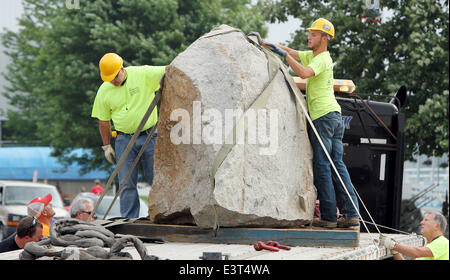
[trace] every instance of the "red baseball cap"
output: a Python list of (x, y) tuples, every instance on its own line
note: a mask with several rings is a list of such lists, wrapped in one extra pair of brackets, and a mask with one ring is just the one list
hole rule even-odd
[(43, 203), (45, 207), (47, 205), (51, 202), (52, 198), (52, 195), (50, 193), (48, 194), (42, 198), (41, 197), (37, 197), (31, 200), (28, 205), (32, 204), (33, 203)]

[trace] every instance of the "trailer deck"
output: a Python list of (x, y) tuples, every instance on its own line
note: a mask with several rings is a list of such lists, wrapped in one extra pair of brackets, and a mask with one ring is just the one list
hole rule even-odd
[[(149, 254), (155, 255), (164, 260), (199, 260), (204, 252), (220, 252), (230, 260), (262, 260), (364, 260), (380, 260), (391, 257), (386, 251), (384, 247), (377, 247), (373, 244), (372, 239), (368, 233), (360, 233), (360, 241), (358, 247), (350, 247), (294, 246), (289, 251), (281, 250), (278, 252), (273, 252), (265, 250), (260, 251), (256, 251), (252, 244), (225, 244), (203, 243), (177, 242), (151, 243), (146, 243), (145, 246)], [(399, 243), (407, 245), (420, 246), (424, 246), (424, 238), (419, 235), (387, 234), (398, 241)], [(18, 260), (21, 250), (17, 250), (0, 254), (0, 260)], [(126, 247), (121, 251), (128, 252), (132, 255), (134, 260), (140, 260), (140, 256), (134, 247)], [(372, 238), (378, 238), (378, 234), (372, 234)], [(54, 247), (57, 249), (63, 247)]]

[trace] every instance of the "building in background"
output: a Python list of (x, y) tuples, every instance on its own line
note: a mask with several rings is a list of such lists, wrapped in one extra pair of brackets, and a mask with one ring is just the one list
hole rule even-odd
[[(7, 66), (11, 60), (5, 53), (6, 49), (0, 42), (0, 148), (4, 143), (3, 130), (2, 128), (4, 123), (8, 120), (7, 115), (7, 110), (13, 110), (15, 109), (9, 104), (9, 100), (1, 93), (6, 91), (6, 87), (8, 86), (8, 82), (6, 80), (3, 76), (7, 70)], [(23, 8), (22, 1), (2, 1), (2, 6), (0, 10), (0, 35), (4, 34), (5, 31), (4, 28), (17, 32), (19, 28), (18, 18), (23, 14)]]
[[(91, 171), (85, 174), (80, 175), (81, 168), (78, 164), (74, 163), (66, 168), (60, 163), (56, 157), (51, 156), (52, 148), (48, 147), (0, 147), (0, 180), (13, 180), (41, 182), (57, 186), (60, 192), (66, 194), (70, 197), (73, 197), (81, 191), (89, 191), (94, 184), (94, 180), (99, 179), (103, 186), (110, 175), (108, 172), (100, 170)], [(81, 149), (75, 149), (73, 153), (82, 153), (86, 151)]]
[(448, 196), (449, 188), (449, 178), (448, 155), (444, 155), (443, 157), (435, 157), (419, 156), (415, 158), (416, 162), (407, 161), (405, 162), (403, 184), (403, 192), (402, 196), (403, 200), (409, 200), (421, 211), (422, 215), (427, 211), (442, 211), (442, 206)]

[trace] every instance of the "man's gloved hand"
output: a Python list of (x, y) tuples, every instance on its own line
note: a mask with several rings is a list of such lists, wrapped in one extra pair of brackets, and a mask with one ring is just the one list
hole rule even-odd
[(105, 157), (109, 163), (110, 162), (112, 164), (116, 164), (115, 156), (115, 152), (111, 145), (110, 144), (102, 146), (102, 148), (104, 151)]
[(396, 248), (395, 247), (397, 242), (393, 239), (384, 235), (380, 235), (380, 245), (386, 247), (391, 253), (392, 254), (397, 254), (398, 252), (392, 249)]
[(253, 36), (257, 37), (257, 38), (259, 45), (262, 45), (263, 41), (259, 33), (257, 32), (252, 32), (246, 35), (248, 36), (246, 37)]
[(271, 43), (269, 43), (265, 41), (261, 44), (273, 52), (283, 57), (284, 58), (286, 58), (287, 52), (278, 47)]

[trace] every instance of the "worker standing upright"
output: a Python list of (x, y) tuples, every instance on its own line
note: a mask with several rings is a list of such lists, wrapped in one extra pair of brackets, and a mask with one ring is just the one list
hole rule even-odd
[[(343, 153), (343, 147), (342, 140), (344, 132), (344, 127), (340, 107), (334, 95), (333, 61), (327, 49), (328, 42), (335, 37), (335, 29), (331, 22), (323, 18), (319, 18), (307, 29), (309, 33), (308, 40), (308, 51), (298, 51), (281, 45), (263, 42), (263, 46), (284, 57), (295, 73), (302, 78), (307, 80), (306, 85), (306, 98), (309, 114), (317, 131), (349, 193), (357, 209), (355, 209), (342, 185), (332, 170), (331, 165), (316, 136), (309, 126), (308, 131), (314, 154), (314, 183), (318, 191), (318, 198), (320, 202), (321, 218), (314, 218), (313, 225), (328, 228), (345, 227), (359, 227), (359, 206), (347, 168), (342, 159)], [(336, 191), (343, 202), (343, 217), (337, 221), (336, 208), (337, 204)]]
[[(104, 82), (99, 88), (94, 103), (91, 116), (99, 119), (99, 128), (103, 144), (102, 148), (106, 158), (111, 164), (115, 164), (117, 159), (121, 157), (153, 100), (155, 95), (160, 86), (160, 80), (166, 70), (166, 66), (135, 66), (123, 67), (123, 60), (117, 53), (107, 53), (101, 58), (99, 65), (101, 78)], [(153, 165), (154, 147), (157, 135), (156, 129), (154, 134), (142, 155), (137, 166), (133, 171), (120, 194), (120, 209), (122, 217), (134, 218), (138, 217), (140, 205), (137, 189), (138, 171), (138, 165), (142, 166), (144, 175), (151, 185), (153, 180)], [(157, 108), (155, 107), (135, 142), (133, 147), (118, 172), (119, 185), (122, 185), (127, 174), (158, 118)], [(111, 119), (118, 136), (115, 141), (115, 151), (111, 145), (110, 140), (111, 132)]]

